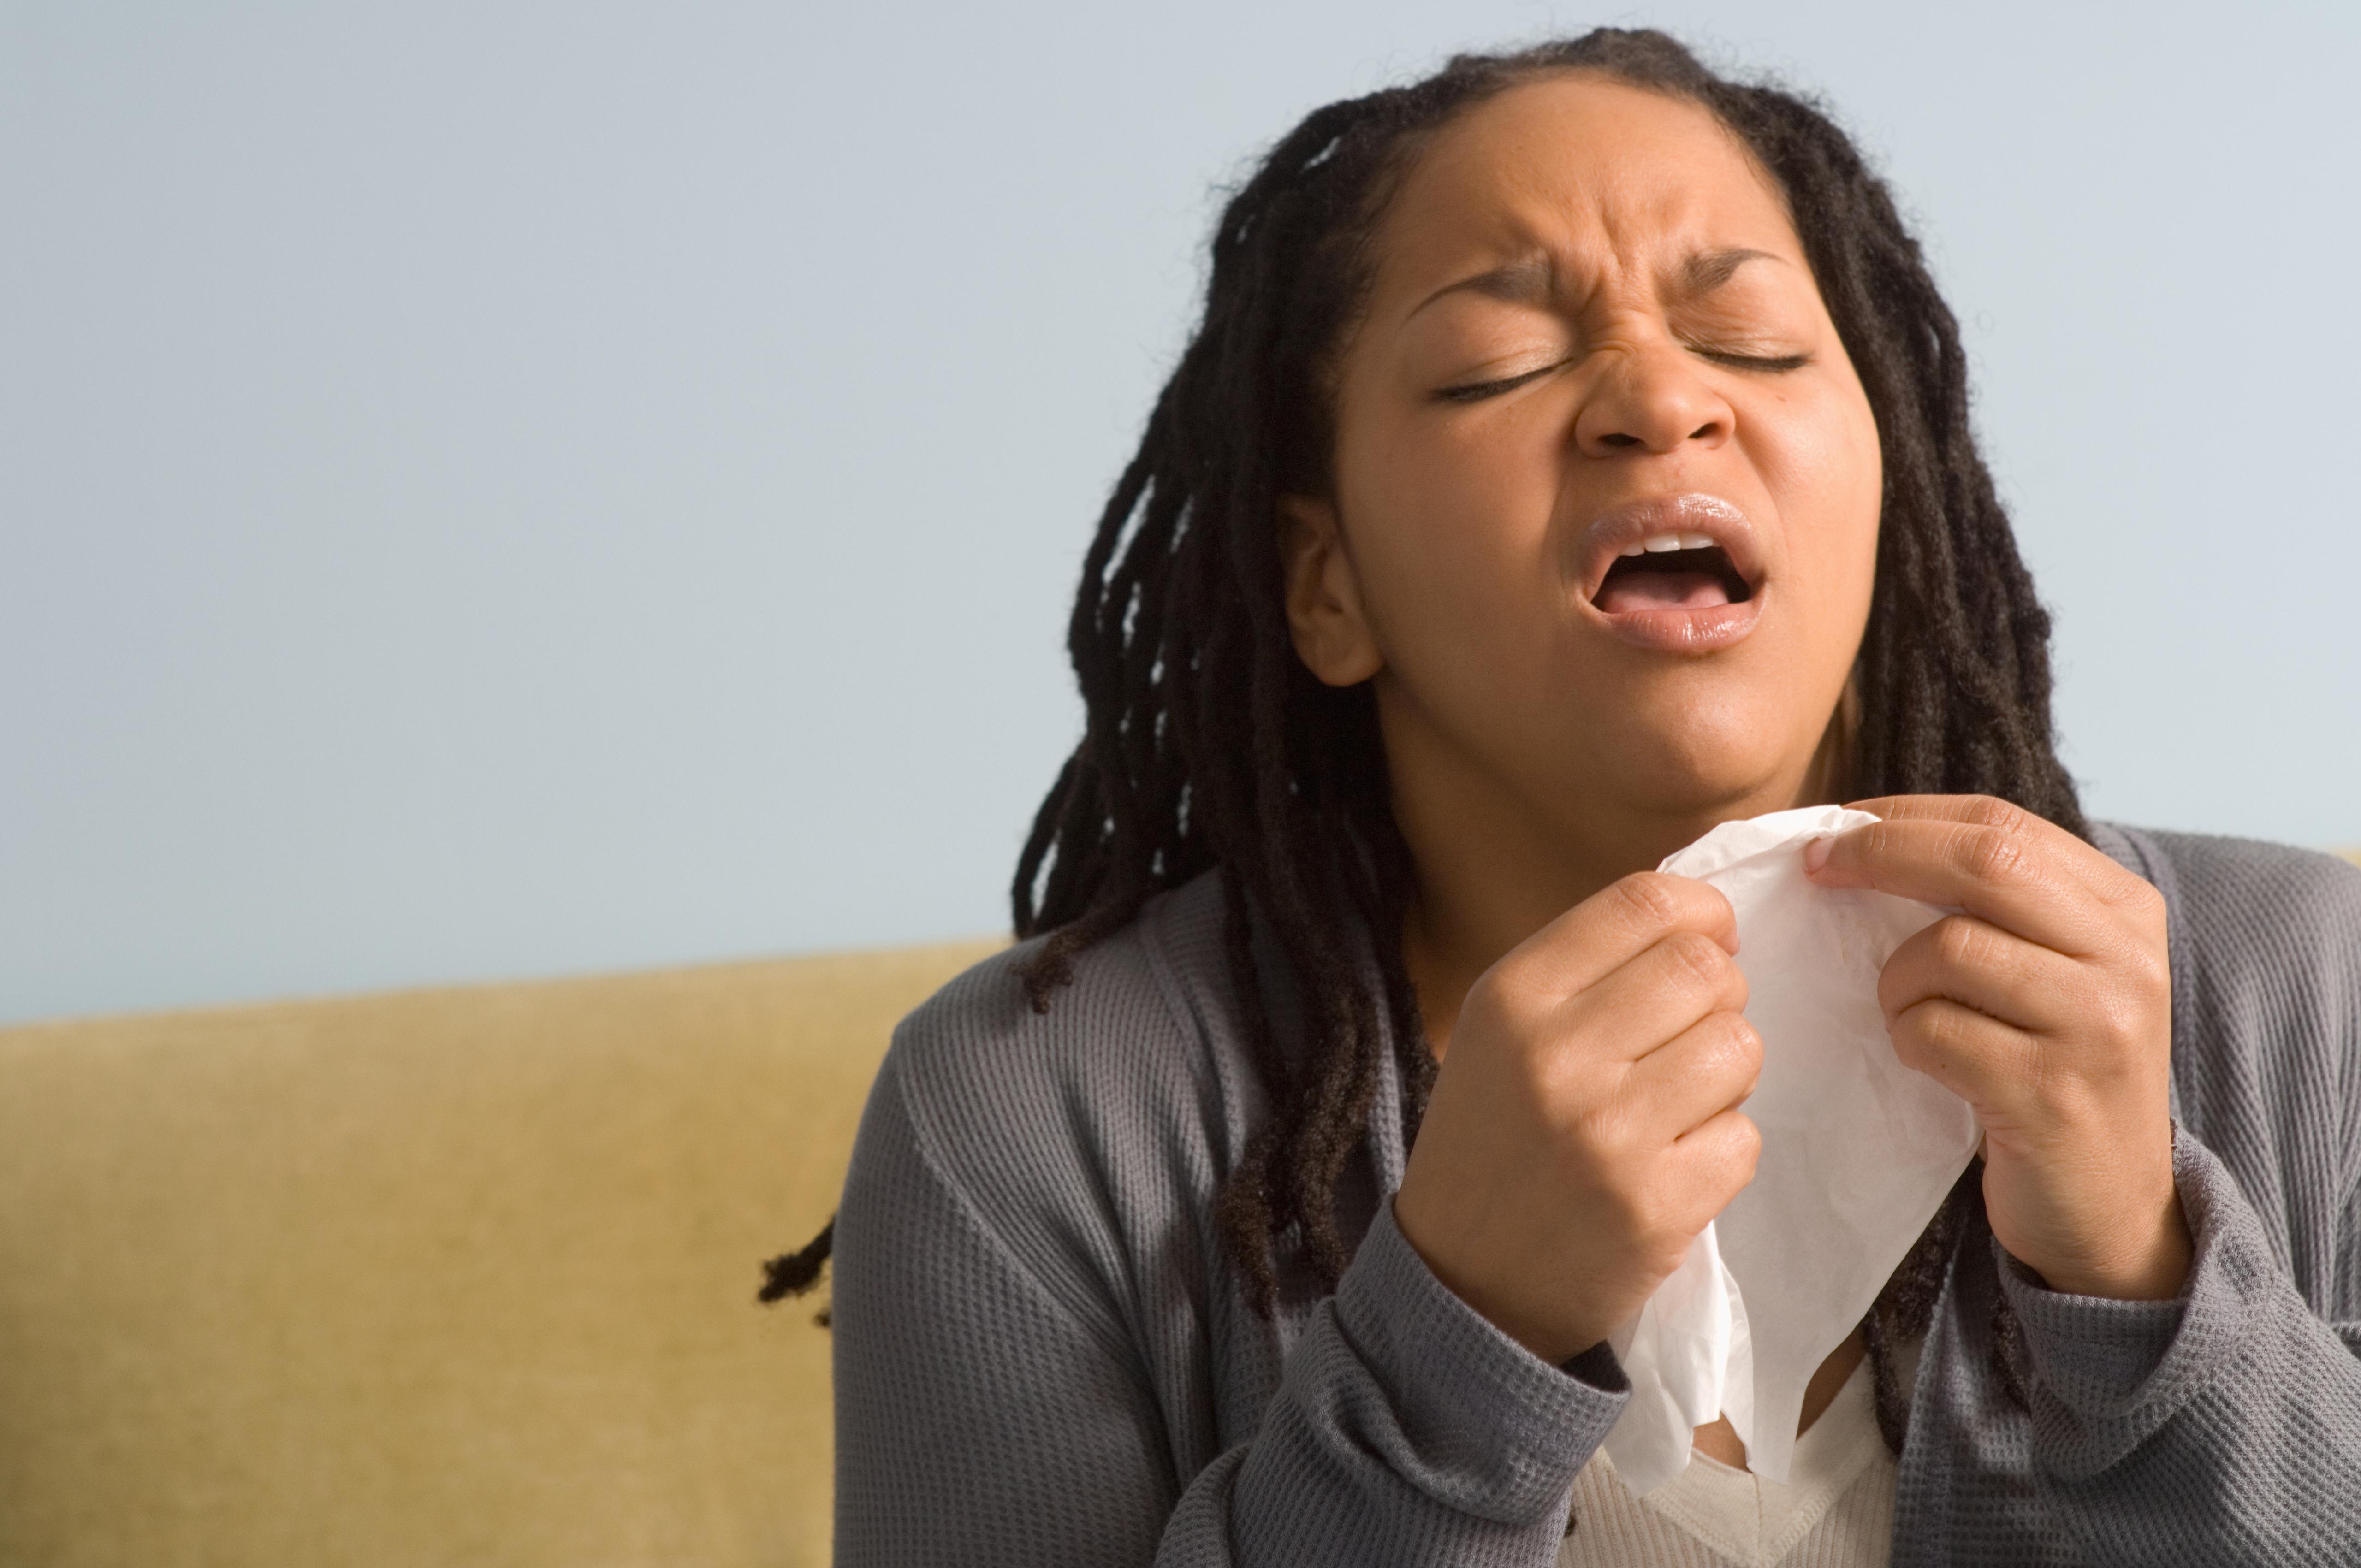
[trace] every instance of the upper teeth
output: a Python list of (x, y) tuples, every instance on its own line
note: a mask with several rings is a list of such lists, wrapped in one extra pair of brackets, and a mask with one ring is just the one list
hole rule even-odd
[(1710, 536), (1701, 533), (1683, 532), (1652, 536), (1623, 549), (1620, 554), (1627, 557), (1641, 555), (1644, 553), (1668, 553), (1676, 551), (1712, 548), (1715, 543)]

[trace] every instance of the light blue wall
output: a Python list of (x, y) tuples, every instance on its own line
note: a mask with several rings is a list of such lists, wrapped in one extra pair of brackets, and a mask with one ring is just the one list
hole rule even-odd
[(1080, 5), (138, 5), (0, 3), (0, 1019), (914, 939), (998, 927), (1014, 851), (1079, 719), (1059, 644), (1078, 554), (1187, 319), (1213, 189), (1313, 104), (1421, 70), (1450, 48), (1640, 18), (1826, 93), (1897, 181), (1968, 329), (1980, 373), (1982, 427), (2058, 621), (2067, 753), (2100, 813), (2321, 844), (2361, 839), (2361, 509), (2353, 500), (2361, 241), (2361, 6), (2120, 7), (1667, 3), (1618, 14), (1499, 0)]

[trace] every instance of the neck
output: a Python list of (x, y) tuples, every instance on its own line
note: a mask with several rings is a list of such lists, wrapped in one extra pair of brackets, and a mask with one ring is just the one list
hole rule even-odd
[(1467, 989), (1499, 958), (1569, 909), (1627, 874), (1651, 869), (1721, 822), (1841, 798), (1839, 725), (1833, 723), (1818, 747), (1771, 778), (1671, 806), (1652, 806), (1609, 790), (1568, 788), (1553, 806), (1540, 806), (1515, 788), (1440, 748), (1388, 746), (1395, 813), (1416, 869), (1416, 889), (1404, 920), (1404, 958), (1432, 1047), (1442, 1057)]

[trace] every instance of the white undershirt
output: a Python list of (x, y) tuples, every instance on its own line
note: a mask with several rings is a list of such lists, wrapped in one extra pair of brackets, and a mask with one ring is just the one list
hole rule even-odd
[(1779, 1485), (1696, 1453), (1681, 1475), (1643, 1497), (1632, 1496), (1601, 1448), (1576, 1476), (1573, 1508), (1575, 1526), (1557, 1558), (1558, 1568), (1886, 1568), (1890, 1559), (1896, 1466), (1876, 1426), (1871, 1370), (1864, 1357), (1828, 1409), (1797, 1440), (1787, 1484)]

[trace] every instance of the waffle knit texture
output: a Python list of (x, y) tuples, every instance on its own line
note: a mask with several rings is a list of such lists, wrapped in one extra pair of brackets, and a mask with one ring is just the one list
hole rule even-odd
[[(1046, 1014), (1031, 1012), (1007, 957), (987, 959), (904, 1023), (865, 1109), (838, 1224), (833, 1300), (837, 1429), (836, 1554), (840, 1564), (1464, 1564), (1548, 1568), (1562, 1548), (1576, 1475), (1620, 1413), (1629, 1387), (1605, 1347), (1554, 1367), (1503, 1335), (1433, 1277), (1391, 1219), (1405, 1154), (1389, 1052), (1364, 1144), (1340, 1190), (1340, 1224), (1357, 1250), (1333, 1294), (1283, 1255), (1279, 1310), (1257, 1318), (1222, 1254), (1213, 1195), (1268, 1113), (1223, 958), (1221, 893), (1209, 875), (1153, 902), (1129, 927), (1088, 950)], [(2328, 857), (2250, 842), (2101, 828), (2100, 845), (2161, 889), (2170, 911), (2176, 1173), (2196, 1257), (2179, 1299), (2136, 1304), (2051, 1293), (1977, 1227), (1957, 1251), (1919, 1361), (1894, 1502), (1894, 1565), (2361, 1564), (2361, 871)], [(2015, 1306), (2031, 1409), (2008, 1400), (1990, 1363), (1993, 1294)], [(1274, 969), (1274, 1022), (1287, 1039), (1294, 1010)]]

